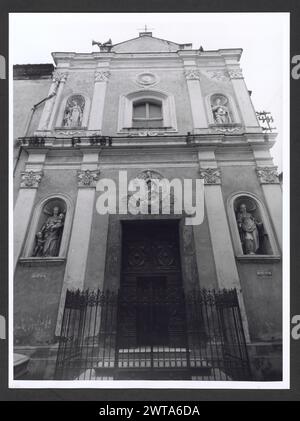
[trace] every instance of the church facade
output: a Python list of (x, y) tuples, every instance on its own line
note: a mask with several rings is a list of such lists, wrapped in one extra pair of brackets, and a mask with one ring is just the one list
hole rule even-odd
[[(224, 49), (207, 51), (153, 37), (151, 32), (141, 32), (137, 38), (113, 45), (110, 41), (99, 45), (101, 51), (88, 53), (56, 52), (52, 54), (55, 65), (14, 65), (14, 336), (15, 352), (30, 357), (28, 379), (168, 379), (221, 380), (282, 380), (282, 189), (270, 152), (277, 135), (260, 127), (240, 66), (241, 49)], [(179, 186), (185, 186), (185, 180), (190, 180), (195, 200), (203, 205), (200, 223), (187, 224), (188, 210), (175, 205), (183, 202)], [(147, 187), (144, 212), (130, 211), (133, 195), (126, 188), (130, 180), (140, 180)], [(171, 182), (170, 212), (163, 212), (157, 182)], [(114, 209), (110, 212), (103, 211), (103, 193)], [(195, 180), (201, 180), (199, 192)], [(134, 204), (141, 206), (141, 197)]]

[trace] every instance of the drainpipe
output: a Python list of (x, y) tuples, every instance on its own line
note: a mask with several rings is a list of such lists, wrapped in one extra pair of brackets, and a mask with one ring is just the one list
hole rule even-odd
[[(39, 106), (56, 95), (56, 90), (49, 95), (37, 103), (33, 105), (31, 109), (27, 119), (25, 128), (24, 133), (24, 137), (26, 137), (27, 136), (31, 121), (36, 110)], [(20, 146), (17, 159), (14, 167), (13, 174), (14, 174), (20, 158), (22, 149)]]

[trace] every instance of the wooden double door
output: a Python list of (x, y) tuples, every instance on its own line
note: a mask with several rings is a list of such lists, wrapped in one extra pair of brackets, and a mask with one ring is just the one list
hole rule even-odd
[(148, 221), (146, 222), (129, 222), (123, 224), (122, 233), (122, 272), (119, 299), (118, 324), (118, 331), (117, 331), (119, 348), (130, 348), (154, 346), (180, 347), (185, 346), (185, 307), (183, 293), (180, 259), (179, 234), (178, 221)]

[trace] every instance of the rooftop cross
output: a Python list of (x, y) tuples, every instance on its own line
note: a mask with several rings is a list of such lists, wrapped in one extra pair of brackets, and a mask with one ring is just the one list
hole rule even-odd
[(145, 33), (149, 32), (149, 30), (155, 29), (153, 28), (148, 28), (147, 24), (144, 24), (146, 25), (142, 28), (138, 28), (138, 30), (141, 30)]

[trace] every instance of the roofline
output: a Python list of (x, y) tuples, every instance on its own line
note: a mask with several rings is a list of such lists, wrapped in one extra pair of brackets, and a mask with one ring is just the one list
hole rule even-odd
[(51, 54), (56, 66), (59, 59), (65, 60), (85, 58), (86, 59), (90, 59), (105, 58), (110, 59), (117, 56), (123, 57), (129, 54), (132, 55), (140, 56), (144, 55), (146, 57), (151, 55), (152, 59), (154, 54), (158, 56), (163, 55), (168, 55), (189, 56), (208, 57), (214, 55), (219, 57), (232, 58), (239, 62), (243, 52), (243, 48), (228, 48), (224, 49), (212, 50), (199, 51), (199, 49), (179, 49), (176, 51), (167, 52), (165, 51), (137, 52), (118, 52), (114, 51), (106, 52), (101, 51), (97, 52), (94, 51), (85, 53), (67, 52), (52, 52)]
[[(179, 46), (184, 44), (180, 43), (180, 44), (173, 41), (171, 41), (164, 39), (152, 36), (153, 35), (144, 35), (142, 36), (138, 36), (112, 45), (112, 49), (116, 46), (123, 44), (127, 42), (135, 40), (141, 38), (148, 37), (156, 39), (170, 43), (171, 43)], [(188, 43), (186, 44), (190, 44), (192, 43)]]
[(53, 63), (28, 63), (26, 64), (14, 64), (13, 67), (13, 76), (14, 80), (21, 79), (34, 79), (51, 78), (54, 70), (54, 66)]

